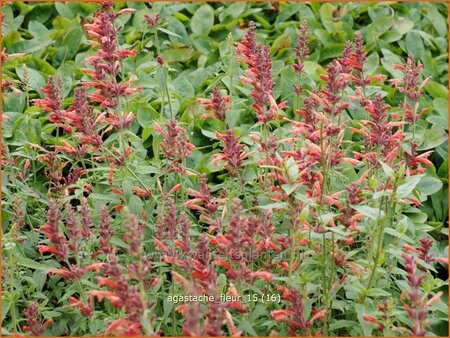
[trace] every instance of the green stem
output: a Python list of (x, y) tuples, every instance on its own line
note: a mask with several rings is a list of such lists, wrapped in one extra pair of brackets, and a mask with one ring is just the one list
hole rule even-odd
[[(15, 299), (14, 284), (11, 282), (15, 280), (15, 272), (14, 274), (15, 268), (15, 261), (13, 257), (14, 257), (12, 253), (13, 247), (11, 246), (8, 251), (9, 264), (8, 269), (9, 267), (10, 279), (10, 299), (11, 305), (10, 307), (12, 326), (13, 331), (18, 332), (18, 323), (16, 315), (16, 308)], [(15, 225), (14, 224), (12, 229), (11, 229), (10, 233), (11, 239), (10, 237), (11, 243), (17, 245), (15, 241), (14, 237), (13, 229), (15, 229)]]
[(381, 212), (383, 200), (380, 203), (379, 216), (377, 240), (375, 256), (373, 261), (373, 265), (371, 271), (366, 289), (366, 291), (362, 297), (361, 302), (363, 304), (365, 300), (368, 292), (372, 286), (378, 265), (378, 262), (382, 251), (384, 239), (383, 233), (385, 228), (386, 222), (389, 218), (391, 224), (392, 222), (392, 211), (395, 206), (395, 201), (396, 189), (398, 182), (398, 176), (395, 180), (393, 190), (385, 204), (385, 216), (381, 219)]

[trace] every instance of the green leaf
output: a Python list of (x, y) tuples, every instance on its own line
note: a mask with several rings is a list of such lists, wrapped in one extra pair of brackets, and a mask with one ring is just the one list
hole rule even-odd
[(258, 336), (258, 335), (253, 328), (252, 324), (245, 319), (240, 322), (239, 328), (243, 329), (244, 331), (245, 332), (251, 336)]
[(386, 49), (381, 50), (384, 56), (381, 60), (382, 64), (387, 71), (394, 77), (392, 78), (403, 78), (404, 73), (400, 70), (394, 69), (393, 65), (398, 64), (403, 64), (403, 60), (397, 55)]
[(31, 21), (34, 20), (43, 23), (43, 24), (52, 17), (53, 13), (54, 13), (53, 4), (49, 3), (43, 3), (45, 4), (41, 4), (33, 6), (31, 10), (25, 15), (24, 19), (24, 23), (27, 24)]
[(282, 34), (275, 39), (270, 49), (271, 53), (275, 53), (290, 47), (291, 43), (291, 39), (289, 35), (287, 34)]
[(2, 302), (2, 323), (4, 319), (9, 312), (10, 308), (12, 303), (6, 299), (5, 298), (5, 293), (3, 293)]
[(284, 209), (288, 206), (286, 202), (281, 202), (277, 203), (273, 203), (265, 205), (258, 206), (258, 208), (265, 210), (278, 209)]
[(168, 318), (172, 311), (174, 304), (174, 303), (166, 299), (168, 297), (164, 298), (163, 307), (164, 314), (164, 318)]
[(194, 14), (191, 20), (191, 28), (194, 33), (199, 34), (208, 35), (211, 30), (214, 23), (214, 13), (212, 7), (206, 4), (198, 9)]
[(299, 170), (297, 164), (293, 158), (291, 156), (285, 163), (285, 169), (286, 167), (289, 182), (293, 183), (297, 181), (298, 179), (299, 174)]
[(410, 195), (419, 182), (420, 182), (421, 178), (416, 176), (412, 176), (407, 178), (406, 182), (401, 185), (397, 188), (397, 194), (399, 198), (404, 198)]
[(297, 184), (284, 184), (281, 186), (282, 188), (288, 196), (293, 192), (300, 186)]
[(420, 144), (419, 150), (426, 150), (435, 148), (440, 145), (446, 141), (447, 141), (448, 137), (447, 133), (439, 126), (434, 125), (430, 128), (432, 129), (427, 129), (423, 131), (421, 146)]
[(368, 322), (364, 320), (364, 315), (370, 313), (363, 304), (355, 304), (355, 309), (359, 323), (360, 324), (364, 334), (364, 336), (372, 336), (372, 332), (375, 327), (376, 329), (376, 324), (374, 323)]
[(66, 4), (59, 2), (55, 2), (55, 7), (57, 11), (61, 16), (66, 17), (70, 19), (73, 19), (77, 16), (72, 11)]
[(448, 33), (447, 22), (447, 21), (439, 12), (434, 4), (426, 4), (427, 6), (426, 11), (425, 9), (426, 16), (431, 23), (434, 27), (440, 36), (446, 37)]
[(319, 14), (320, 12), (320, 18), (322, 23), (324, 27), (329, 33), (333, 33), (334, 29), (333, 20), (333, 13), (335, 12), (336, 8), (335, 6), (329, 3), (325, 3), (320, 6)]
[(381, 36), (383, 34), (389, 30), (395, 22), (395, 19), (392, 17), (382, 17), (375, 20), (368, 28), (368, 35), (372, 34), (377, 37)]
[(171, 36), (175, 36), (176, 37), (181, 38), (183, 37), (171, 31), (161, 27), (158, 27), (157, 29), (162, 32), (167, 34)]
[(415, 59), (423, 58), (424, 53), (425, 49), (421, 35), (416, 31), (411, 31), (407, 33), (405, 43), (406, 41), (406, 48), (408, 52), (409, 53), (413, 55)]
[(67, 59), (71, 59), (75, 56), (78, 51), (79, 50), (82, 37), (83, 34), (81, 29), (78, 27), (73, 28), (75, 29), (70, 30), (64, 38), (63, 43), (64, 45), (68, 47), (68, 49), (67, 53), (65, 57)]
[(23, 40), (16, 43), (12, 46), (10, 52), (13, 53), (32, 53), (40, 50), (50, 45), (55, 41), (47, 39), (45, 41), (35, 40)]
[(34, 21), (30, 21), (28, 27), (29, 32), (34, 36), (34, 38), (41, 40), (45, 39), (49, 31), (42, 23), (32, 20)]
[(164, 60), (169, 63), (184, 62), (185, 62), (191, 59), (195, 51), (191, 48), (173, 48), (167, 50), (162, 53), (163, 55)]
[(138, 196), (132, 195), (129, 199), (128, 204), (129, 211), (137, 215), (139, 215), (143, 209), (143, 201)]
[(157, 119), (159, 115), (153, 107), (149, 105), (140, 105), (138, 109), (137, 116), (137, 120), (139, 124), (143, 127), (148, 127), (152, 125)]
[(330, 323), (329, 329), (332, 330), (336, 330), (344, 328), (355, 327), (358, 323), (354, 321), (346, 320), (338, 320), (331, 324)]
[(397, 19), (393, 26), (393, 28), (401, 34), (403, 35), (409, 32), (414, 26), (414, 22), (410, 20), (401, 18), (403, 19)]
[(41, 91), (41, 90), (46, 84), (46, 82), (44, 78), (39, 71), (36, 70), (32, 68), (28, 68), (26, 65), (22, 65), (22, 67), (18, 67), (15, 69), (17, 74), (22, 81), (27, 81), (31, 89), (35, 90), (40, 96), (41, 97), (45, 96), (44, 95)]
[(392, 295), (388, 292), (384, 290), (377, 288), (372, 288), (367, 291), (367, 295), (371, 297), (388, 297)]
[(325, 45), (320, 51), (320, 61), (336, 58), (342, 55), (342, 51), (344, 47), (344, 43), (332, 43)]
[(120, 238), (116, 236), (115, 236), (110, 239), (110, 241), (111, 243), (116, 246), (121, 248), (128, 249), (129, 247), (129, 245), (124, 241)]
[(444, 86), (441, 84), (434, 81), (429, 81), (429, 82), (425, 87), (426, 92), (427, 92), (434, 98), (439, 98), (437, 97), (444, 98), (448, 98), (448, 89)]
[(395, 174), (393, 169), (383, 162), (379, 160), (379, 162), (381, 165), (385, 175), (387, 178), (391, 178), (395, 177)]
[(428, 175), (423, 177), (422, 177), (420, 181), (417, 186), (418, 189), (424, 194), (428, 196), (433, 194), (437, 192), (442, 188), (443, 184), (439, 178), (433, 177)]
[(30, 259), (26, 257), (20, 257), (17, 261), (19, 265), (25, 267), (30, 268), (35, 270), (46, 271), (59, 266), (57, 265), (59, 264), (53, 265), (48, 264), (48, 262), (44, 263), (40, 263)]
[(367, 74), (371, 74), (375, 73), (379, 65), (380, 61), (380, 59), (378, 53), (374, 52), (376, 53), (373, 53), (368, 56), (366, 61), (364, 65), (364, 70)]
[(351, 207), (364, 216), (367, 216), (368, 218), (376, 220), (380, 218), (383, 218), (385, 214), (384, 213), (383, 211), (378, 209), (367, 206), (353, 206)]
[(439, 126), (445, 129), (446, 130), (448, 130), (448, 99), (446, 98), (436, 98), (433, 102), (434, 112), (438, 114), (432, 114), (426, 118), (427, 121), (437, 126)]

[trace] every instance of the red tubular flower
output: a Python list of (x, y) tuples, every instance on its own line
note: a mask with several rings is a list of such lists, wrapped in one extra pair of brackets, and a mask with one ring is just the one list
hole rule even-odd
[(405, 294), (409, 304), (403, 305), (410, 318), (411, 322), (409, 334), (412, 336), (423, 336), (427, 333), (426, 328), (429, 324), (427, 317), (427, 312), (430, 305), (436, 302), (438, 302), (443, 292), (436, 293), (430, 300), (426, 295), (420, 297), (419, 293), (421, 285), (426, 277), (426, 273), (423, 273), (419, 276), (417, 276), (417, 266), (414, 257), (405, 253), (402, 256), (405, 262), (405, 269), (407, 273), (407, 278), (409, 286), (409, 289), (405, 291), (402, 298)]
[(94, 113), (93, 109), (89, 105), (86, 99), (86, 90), (83, 88), (76, 88), (74, 94), (74, 101), (64, 114), (64, 116), (67, 120), (69, 125), (76, 130), (75, 136), (79, 138), (81, 144), (88, 144), (93, 146), (97, 150), (103, 142), (102, 139), (102, 135), (98, 135), (98, 130), (104, 122), (105, 113)]
[[(391, 107), (383, 103), (384, 101), (380, 94), (376, 94), (373, 100), (365, 99), (365, 109), (369, 114), (371, 118), (369, 121), (364, 121), (365, 127), (362, 131), (364, 136), (366, 151), (365, 156), (366, 160), (372, 147), (381, 148), (381, 154), (385, 157), (381, 159), (386, 163), (390, 163), (393, 159), (391, 153), (395, 153), (400, 145), (399, 141), (403, 140), (404, 136), (401, 130), (394, 131), (395, 124), (391, 122), (388, 122), (387, 110)], [(375, 156), (371, 164), (378, 167), (378, 164)]]
[(197, 99), (197, 103), (203, 104), (206, 110), (213, 112), (210, 114), (205, 114), (201, 116), (204, 118), (214, 117), (224, 122), (226, 116), (225, 115), (226, 110), (229, 108), (230, 100), (230, 96), (223, 96), (218, 86), (214, 87), (211, 99)]
[[(305, 19), (300, 26), (300, 30), (297, 36), (297, 46), (294, 50), (294, 53), (298, 61), (292, 65), (292, 66), (296, 73), (300, 76), (304, 69), (304, 63), (305, 59), (309, 56), (308, 39), (308, 25)], [(303, 92), (303, 88), (298, 84), (293, 84), (294, 91), (297, 95)]]
[(44, 99), (36, 99), (32, 101), (33, 105), (40, 108), (49, 113), (49, 121), (58, 125), (62, 125), (63, 121), (63, 112), (61, 104), (61, 99), (59, 94), (59, 90), (57, 87), (53, 76), (49, 76), (47, 84), (41, 90), (41, 92), (47, 95)]
[(256, 278), (262, 278), (264, 279), (266, 283), (268, 283), (272, 280), (273, 274), (269, 272), (265, 271), (257, 271), (252, 273), (251, 274), (251, 278), (255, 279)]
[(157, 133), (159, 133), (163, 138), (161, 145), (162, 150), (166, 158), (170, 159), (169, 170), (171, 172), (177, 172), (181, 173), (185, 172), (185, 168), (182, 165), (183, 160), (187, 158), (194, 148), (194, 145), (189, 142), (189, 138), (184, 128), (181, 127), (176, 120), (170, 120), (163, 129), (158, 123), (154, 123), (153, 127)]
[(262, 235), (262, 240), (259, 241), (256, 251), (260, 253), (264, 251), (268, 251), (273, 250), (277, 252), (281, 252), (281, 249), (276, 246), (273, 242), (273, 236), (276, 230), (270, 220), (272, 212), (268, 210), (259, 221), (260, 223), (258, 227), (258, 234)]
[(338, 61), (342, 68), (342, 73), (345, 74), (351, 74), (354, 64), (354, 60), (352, 59), (353, 53), (352, 55), (353, 50), (353, 46), (351, 42), (347, 41), (345, 45), (344, 49), (342, 53), (342, 57), (338, 59)]
[(249, 28), (241, 42), (237, 44), (237, 49), (238, 55), (244, 54), (243, 60), (251, 67), (254, 66), (255, 58), (255, 54), (257, 49), (256, 32), (254, 21), (250, 21)]
[(39, 306), (37, 302), (33, 301), (28, 306), (24, 311), (25, 316), (27, 321), (27, 325), (23, 327), (24, 332), (25, 331), (31, 332), (34, 336), (38, 336), (42, 334), (46, 329), (49, 325), (53, 323), (52, 319), (47, 320), (43, 323), (38, 319), (39, 311)]
[(214, 213), (217, 209), (219, 205), (219, 201), (215, 198), (211, 196), (211, 190), (207, 182), (207, 175), (203, 173), (200, 177), (200, 191), (196, 191), (192, 189), (186, 189), (187, 194), (194, 197), (194, 199), (189, 200), (183, 204), (187, 207), (191, 209), (196, 210), (208, 213)]
[(326, 67), (327, 73), (326, 75), (321, 75), (321, 77), (326, 83), (326, 89), (321, 90), (322, 97), (320, 103), (323, 107), (325, 112), (332, 116), (336, 116), (343, 112), (347, 108), (349, 104), (345, 102), (341, 102), (342, 98), (340, 95), (342, 91), (348, 86), (349, 82), (345, 77), (341, 76), (342, 72), (342, 67), (337, 60)]
[(420, 69), (423, 68), (421, 64), (416, 65), (415, 61), (412, 55), (410, 54), (407, 59), (406, 64), (402, 65), (394, 65), (394, 68), (403, 71), (404, 75), (403, 79), (394, 79), (390, 81), (395, 87), (399, 88), (399, 91), (407, 96), (410, 100), (414, 101), (418, 101), (422, 94), (423, 87), (425, 86), (428, 81), (428, 79), (419, 84)]
[(368, 314), (364, 314), (363, 319), (366, 321), (373, 323), (377, 323), (377, 319), (374, 317)]
[(89, 304), (83, 304), (81, 301), (74, 297), (69, 297), (68, 299), (71, 304), (70, 306), (76, 307), (80, 309), (81, 314), (85, 317), (89, 317), (91, 316), (93, 311), (92, 304), (92, 298), (90, 295), (89, 300)]
[(88, 292), (89, 296), (95, 297), (100, 301), (107, 298), (113, 306), (124, 308), (126, 315), (112, 323), (107, 330), (107, 332), (121, 334), (142, 334), (141, 323), (145, 309), (151, 307), (153, 303), (147, 304), (144, 299), (141, 299), (137, 286), (130, 283), (132, 277), (124, 273), (123, 267), (119, 264), (117, 256), (110, 254), (109, 262), (102, 267), (108, 278), (98, 277), (97, 279), (100, 286), (107, 286), (110, 290), (93, 290)]
[(41, 254), (48, 252), (53, 253), (63, 260), (67, 259), (68, 249), (68, 243), (66, 238), (59, 228), (59, 224), (61, 220), (61, 216), (58, 203), (56, 200), (52, 199), (49, 201), (49, 205), (47, 213), (47, 223), (39, 228), (44, 231), (47, 237), (54, 246), (52, 247), (44, 245), (37, 246)]
[(241, 208), (239, 200), (235, 199), (232, 203), (231, 212), (231, 216), (225, 237), (227, 245), (226, 253), (229, 258), (234, 262), (241, 262), (245, 261), (245, 254), (243, 249), (249, 244), (250, 238), (246, 235), (245, 231), (249, 221), (241, 216)]
[(245, 145), (239, 144), (239, 138), (235, 136), (233, 130), (229, 129), (225, 134), (216, 133), (217, 138), (218, 138), (224, 142), (224, 146), (222, 154), (215, 154), (214, 156), (213, 163), (216, 164), (220, 161), (224, 161), (228, 163), (227, 169), (231, 176), (235, 176), (239, 172), (239, 168), (242, 164), (244, 159), (248, 157), (248, 153), (242, 151)]
[(136, 257), (140, 257), (142, 253), (142, 242), (144, 238), (143, 235), (143, 225), (139, 221), (136, 215), (135, 215), (128, 210), (128, 208), (124, 208), (124, 221), (125, 233), (123, 237), (124, 241), (129, 245), (129, 252)]
[(172, 243), (175, 239), (177, 234), (177, 226), (178, 222), (177, 217), (177, 210), (174, 202), (172, 198), (168, 197), (164, 204), (164, 208), (158, 216), (156, 224), (156, 232), (155, 237), (160, 240), (166, 240)]
[(251, 84), (253, 88), (251, 95), (254, 101), (252, 106), (256, 111), (259, 123), (265, 123), (277, 118), (277, 112), (285, 106), (285, 101), (277, 105), (272, 96), (272, 92), (274, 85), (272, 77), (272, 63), (268, 46), (257, 44), (255, 32), (255, 26), (253, 22), (250, 22), (250, 27), (242, 41), (237, 46), (237, 51), (239, 55), (243, 55), (242, 59), (247, 64), (248, 68), (246, 72), (247, 77), (241, 77), (242, 82)]
[(356, 32), (354, 38), (355, 51), (352, 57), (353, 63), (352, 61), (353, 70), (354, 68), (357, 72), (357, 73), (362, 75), (364, 71), (364, 65), (366, 61), (367, 58), (363, 40), (360, 32)]
[(427, 167), (429, 167), (433, 165), (431, 161), (427, 158), (432, 154), (432, 150), (418, 155), (417, 150), (418, 146), (415, 140), (412, 140), (410, 144), (411, 144), (411, 148), (410, 152), (403, 151), (405, 157), (406, 167), (406, 176), (410, 176), (416, 174), (421, 174), (424, 172), (424, 168), (420, 168), (419, 165), (421, 164)]
[(290, 309), (272, 311), (271, 314), (275, 321), (280, 322), (286, 322), (288, 331), (291, 336), (296, 336), (298, 332), (301, 334), (305, 334), (307, 329), (312, 325), (314, 321), (319, 320), (323, 320), (325, 315), (325, 310), (318, 312), (308, 321), (304, 318), (303, 312), (304, 308), (303, 297), (299, 290), (297, 288), (291, 289), (284, 287), (283, 292), (282, 298), (286, 300), (290, 303)]
[(89, 205), (86, 198), (82, 198), (80, 202), (81, 207), (80, 212), (80, 217), (81, 229), (80, 234), (84, 239), (88, 239), (89, 238), (91, 233), (92, 219)]
[(157, 14), (153, 16), (152, 17), (146, 14), (144, 16), (147, 22), (151, 27), (156, 28), (160, 22), (160, 18)]
[(95, 90), (88, 96), (92, 102), (100, 103), (100, 108), (110, 108), (106, 121), (111, 124), (111, 128), (120, 129), (126, 128), (132, 122), (133, 118), (132, 114), (122, 114), (118, 116), (111, 111), (119, 108), (119, 103), (120, 97), (131, 95), (139, 89), (132, 87), (130, 82), (117, 83), (117, 78), (121, 71), (121, 61), (129, 56), (135, 56), (136, 52), (132, 50), (118, 48), (117, 37), (117, 29), (114, 24), (114, 21), (119, 15), (132, 10), (128, 9), (114, 14), (112, 2), (106, 2), (102, 4), (102, 8), (95, 13), (93, 23), (84, 25), (91, 40), (91, 44), (97, 49), (97, 54), (85, 60), (94, 68), (84, 70), (93, 79), (82, 84), (85, 87), (93, 87)]

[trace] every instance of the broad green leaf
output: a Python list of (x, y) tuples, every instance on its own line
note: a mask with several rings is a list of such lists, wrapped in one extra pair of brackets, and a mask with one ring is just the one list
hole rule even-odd
[(436, 147), (447, 141), (448, 137), (448, 136), (444, 129), (443, 128), (442, 130), (440, 126), (433, 125), (430, 129), (426, 129), (423, 133), (422, 137), (422, 141), (420, 144), (419, 150), (428, 150)]
[(69, 6), (61, 2), (55, 2), (55, 7), (57, 11), (61, 16), (66, 17), (70, 19), (74, 19), (76, 16), (76, 15), (71, 9)]
[(374, 74), (376, 71), (379, 65), (380, 60), (379, 57), (378, 53), (373, 53), (368, 56), (365, 64), (364, 65), (364, 71), (368, 74)]
[(19, 265), (25, 267), (30, 268), (35, 270), (46, 271), (47, 271), (56, 267), (58, 267), (58, 265), (53, 264), (49, 264), (49, 262), (41, 263), (42, 262), (37, 262), (26, 257), (19, 257), (21, 258), (17, 261)]
[(137, 215), (139, 215), (141, 212), (143, 208), (143, 204), (144, 206), (142, 199), (137, 196), (133, 195), (129, 198), (128, 205), (129, 211)]
[(417, 188), (424, 194), (428, 196), (433, 194), (437, 192), (441, 189), (443, 185), (442, 181), (438, 178), (427, 175), (421, 178), (419, 184), (418, 182)]
[(440, 36), (446, 37), (448, 32), (447, 23), (447, 19), (443, 17), (439, 11), (437, 10), (435, 5), (430, 3), (430, 4), (426, 3), (426, 8), (424, 11), (426, 16), (431, 23), (434, 27)]
[(330, 33), (334, 32), (333, 17), (333, 13), (335, 12), (336, 8), (335, 6), (330, 3), (323, 3), (320, 7), (320, 18), (323, 25), (326, 30)]
[(424, 53), (425, 49), (421, 36), (418, 32), (415, 31), (411, 31), (407, 33), (406, 38), (406, 48), (408, 52), (409, 53), (413, 55), (416, 60), (422, 58), (423, 58)]
[(374, 208), (367, 206), (352, 206), (352, 208), (356, 210), (356, 211), (364, 216), (366, 216), (371, 219), (377, 220), (380, 218), (384, 218), (385, 214), (384, 211)]
[(399, 198), (404, 198), (409, 196), (420, 181), (421, 179), (422, 178), (415, 176), (411, 177), (408, 177), (406, 182), (401, 185), (397, 188), (397, 194)]
[(68, 51), (66, 57), (66, 59), (71, 59), (75, 56), (78, 51), (79, 50), (82, 37), (83, 34), (81, 29), (77, 27), (75, 27), (67, 33), (68, 34), (64, 37), (63, 44), (68, 47)]
[(27, 82), (31, 89), (35, 90), (42, 98), (44, 95), (41, 91), (41, 90), (46, 84), (46, 82), (44, 78), (39, 71), (35, 70), (24, 65), (22, 67), (18, 67), (16, 68), (16, 72), (20, 79)]
[(433, 98), (437, 98), (439, 97), (448, 99), (448, 88), (447, 88), (441, 84), (434, 81), (429, 81), (429, 82), (425, 87), (426, 92), (428, 92)]
[(211, 6), (204, 4), (196, 11), (192, 17), (191, 22), (191, 28), (194, 33), (199, 34), (208, 35), (214, 23), (214, 12)]
[(33, 20), (29, 22), (28, 29), (29, 31), (34, 37), (35, 38), (39, 40), (44, 40), (49, 32), (49, 31), (42, 23)]
[(414, 22), (410, 20), (402, 18), (397, 20), (396, 21), (393, 25), (393, 28), (397, 31), (402, 35), (403, 35), (409, 32), (414, 26)]
[(153, 107), (147, 104), (148, 105), (140, 105), (138, 109), (137, 116), (137, 120), (139, 124), (143, 127), (148, 127), (150, 126), (158, 119), (159, 115)]

